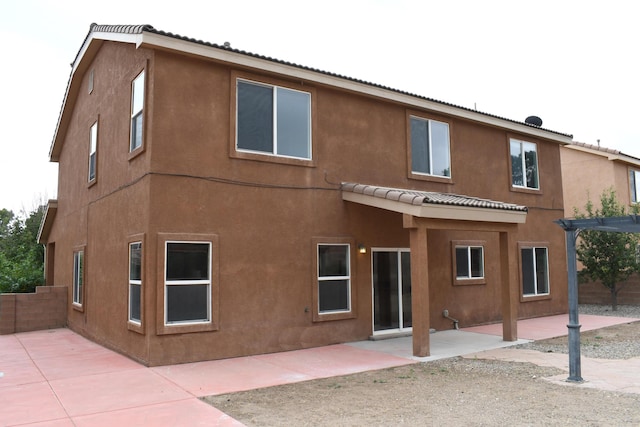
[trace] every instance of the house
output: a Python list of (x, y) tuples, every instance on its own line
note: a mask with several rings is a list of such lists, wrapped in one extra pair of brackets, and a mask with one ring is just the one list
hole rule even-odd
[[(593, 203), (595, 208), (600, 208), (600, 196), (611, 189), (615, 191), (619, 203), (627, 207), (628, 212), (633, 205), (640, 203), (640, 159), (613, 149), (574, 141), (561, 149), (562, 179), (564, 189), (565, 217), (575, 217), (575, 209), (585, 214), (585, 206), (589, 200)], [(579, 302), (587, 304), (610, 304), (611, 298), (610, 293), (600, 282), (586, 282), (579, 285)], [(620, 291), (618, 298), (619, 304), (640, 304), (640, 278), (637, 274), (633, 274)]]
[(141, 26), (93, 25), (76, 57), (51, 146), (50, 160), (59, 163), (58, 199), (50, 202), (38, 237), (46, 247), (46, 283), (69, 286), (68, 327), (150, 366), (274, 352), (412, 333), (414, 355), (429, 355), (429, 331), (454, 328), (444, 311), (462, 327), (502, 321), (504, 340), (517, 339), (517, 319), (567, 312), (567, 283), (564, 232), (552, 222), (564, 215), (559, 150), (572, 136), (389, 88)]

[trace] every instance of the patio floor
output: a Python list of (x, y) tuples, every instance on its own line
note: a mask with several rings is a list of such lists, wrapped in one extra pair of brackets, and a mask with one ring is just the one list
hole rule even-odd
[[(386, 368), (442, 358), (477, 353), (486, 358), (535, 357), (524, 351), (502, 349), (518, 342), (567, 335), (567, 315), (518, 321), (518, 335), (524, 339), (517, 342), (503, 342), (501, 324), (438, 332), (431, 335), (431, 357), (415, 359), (411, 354), (411, 337), (343, 344), (287, 352), (195, 363), (148, 368), (86, 339), (68, 329), (57, 329), (0, 336), (0, 426), (26, 425), (35, 426), (138, 426), (142, 425), (165, 426), (236, 426), (241, 424), (215, 408), (200, 401), (199, 397)], [(583, 331), (632, 321), (636, 319), (584, 315), (580, 317)], [(603, 386), (621, 389), (629, 385), (616, 385), (615, 381)], [(610, 367), (620, 369), (620, 360)], [(563, 355), (555, 355), (561, 365)], [(598, 366), (600, 374), (608, 367)], [(591, 362), (586, 361), (585, 372)], [(599, 379), (590, 386), (598, 386)]]

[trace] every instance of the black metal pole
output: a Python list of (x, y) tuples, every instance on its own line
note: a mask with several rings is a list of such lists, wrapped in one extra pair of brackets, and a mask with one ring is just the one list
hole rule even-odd
[(569, 358), (569, 376), (567, 381), (578, 382), (582, 382), (581, 371), (580, 344), (580, 326), (578, 316), (578, 291), (576, 249), (577, 228), (566, 228), (566, 234), (567, 259), (568, 269), (568, 293), (569, 313), (568, 336)]

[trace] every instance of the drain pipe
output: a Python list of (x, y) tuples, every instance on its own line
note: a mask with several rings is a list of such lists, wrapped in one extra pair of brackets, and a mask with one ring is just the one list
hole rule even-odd
[(442, 313), (443, 317), (448, 319), (452, 321), (453, 323), (454, 329), (458, 330), (459, 328), (459, 321), (449, 316), (449, 311), (446, 309), (444, 309)]

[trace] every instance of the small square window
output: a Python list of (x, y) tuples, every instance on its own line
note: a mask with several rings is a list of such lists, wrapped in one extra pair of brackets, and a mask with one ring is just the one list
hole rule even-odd
[(456, 246), (456, 277), (458, 280), (484, 278), (484, 264), (483, 247), (479, 246)]

